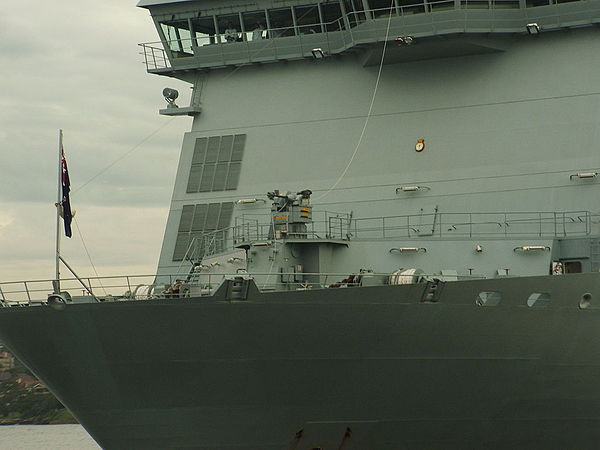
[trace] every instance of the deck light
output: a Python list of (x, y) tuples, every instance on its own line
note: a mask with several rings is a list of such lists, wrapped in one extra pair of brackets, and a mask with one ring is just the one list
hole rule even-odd
[(513, 251), (531, 252), (542, 251), (550, 251), (551, 248), (548, 246), (520, 246), (514, 248)]
[(325, 54), (321, 48), (315, 48), (313, 49), (312, 50), (312, 54), (315, 60), (316, 59), (323, 59), (325, 56)]
[(414, 42), (414, 37), (412, 36), (398, 36), (395, 40), (396, 44), (401, 46), (403, 45), (408, 46), (413, 44)]
[(579, 173), (570, 175), (570, 179), (572, 180), (573, 178), (586, 179), (595, 178), (599, 176), (597, 175), (600, 175), (598, 172), (581, 172), (583, 173)]
[(425, 253), (427, 252), (426, 248), (416, 247), (404, 247), (400, 248), (392, 248), (388, 251), (391, 253), (395, 252), (404, 253), (416, 253), (421, 252)]
[(177, 99), (179, 94), (177, 90), (175, 89), (170, 88), (166, 87), (168, 88), (163, 89), (162, 93), (165, 99), (165, 100), (168, 104), (168, 108), (178, 108), (178, 105), (175, 104), (175, 100)]
[(266, 203), (266, 200), (262, 199), (251, 198), (247, 199), (239, 199), (235, 201), (235, 203), (240, 205), (243, 204), (251, 204), (255, 203), (260, 202)]
[(536, 23), (528, 23), (526, 26), (527, 32), (531, 35), (538, 35), (541, 29), (541, 27)]
[(411, 192), (426, 191), (430, 190), (430, 187), (426, 186), (412, 185), (408, 185), (410, 186), (402, 186), (398, 188), (396, 188), (396, 194), (397, 194), (401, 192)]

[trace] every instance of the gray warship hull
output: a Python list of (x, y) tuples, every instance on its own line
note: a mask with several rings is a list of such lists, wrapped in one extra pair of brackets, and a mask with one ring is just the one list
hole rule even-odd
[[(141, 0), (155, 24), (161, 42), (141, 44), (148, 72), (185, 81), (193, 88), (189, 106), (177, 106), (178, 92), (166, 88), (164, 116), (193, 116), (192, 128), (184, 137), (156, 276), (141, 296), (130, 284), (101, 304), (34, 305), (26, 282), (22, 293), (28, 308), (7, 297), (0, 309), (0, 338), (73, 412), (98, 443), (108, 449), (194, 448), (216, 450), (366, 450), (494, 448), (593, 449), (600, 440), (600, 241), (598, 131), (600, 127), (600, 1), (480, 0), (429, 1), (395, 0)], [(231, 295), (237, 282), (248, 288), (247, 295)]]
[[(251, 288), (245, 301), (228, 301), (222, 289), (211, 297), (69, 305), (62, 311), (47, 307), (3, 308), (0, 315), (0, 338), (63, 402), (104, 449), (177, 448), (267, 450), (333, 448), (370, 450), (436, 448), (596, 448), (600, 435), (600, 327), (600, 307), (580, 308), (580, 295), (600, 296), (599, 274), (572, 274), (563, 276), (527, 277), (447, 283), (436, 302), (422, 302), (424, 284), (263, 293)], [(492, 308), (475, 302), (482, 290), (500, 292), (503, 300)], [(553, 301), (544, 307), (527, 306), (530, 291), (544, 291)]]

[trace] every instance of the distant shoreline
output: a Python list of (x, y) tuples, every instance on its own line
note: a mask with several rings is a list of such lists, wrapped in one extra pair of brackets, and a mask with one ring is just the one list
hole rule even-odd
[(32, 421), (26, 420), (14, 420), (16, 421), (8, 420), (0, 420), (0, 426), (4, 426), (27, 425), (79, 425), (78, 421), (59, 421), (41, 422), (30, 420)]

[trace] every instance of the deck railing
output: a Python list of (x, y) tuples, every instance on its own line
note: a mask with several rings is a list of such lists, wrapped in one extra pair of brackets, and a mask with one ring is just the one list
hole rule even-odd
[(448, 239), (493, 238), (499, 239), (524, 238), (557, 238), (571, 236), (584, 236), (600, 232), (600, 214), (586, 211), (540, 212), (440, 213), (402, 215), (358, 218), (351, 218), (348, 214), (322, 211), (315, 211), (315, 221), (307, 224), (306, 231), (282, 234), (273, 234), (273, 224), (265, 221), (265, 215), (246, 215), (236, 218), (234, 226), (201, 235), (193, 239), (187, 250), (185, 260), (199, 261), (201, 258), (232, 250), (245, 244), (276, 239), (336, 240), (347, 241), (405, 239), (409, 240), (428, 239)]
[[(353, 281), (344, 281), (349, 279), (349, 273), (297, 273), (289, 273), (277, 271), (249, 274), (243, 271), (232, 273), (210, 273), (210, 271), (191, 271), (191, 273), (111, 276), (103, 277), (87, 277), (83, 279), (97, 297), (103, 302), (117, 301), (185, 298), (194, 297), (204, 297), (212, 295), (224, 281), (238, 277), (254, 279), (260, 290), (266, 292), (314, 289), (357, 287), (361, 284), (359, 277), (378, 277), (383, 285), (390, 276), (390, 273), (359, 272), (354, 274)], [(0, 307), (29, 306), (41, 306), (46, 304), (47, 298), (53, 291), (53, 279), (27, 281), (0, 282), (0, 288), (3, 293), (0, 299)], [(71, 294), (73, 303), (96, 303), (95, 299), (83, 289), (76, 278), (61, 279), (61, 291)], [(420, 273), (416, 277), (424, 280), (442, 277), (441, 275)], [(455, 280), (482, 279), (481, 275), (459, 275)], [(180, 280), (180, 286), (175, 292), (173, 288)]]

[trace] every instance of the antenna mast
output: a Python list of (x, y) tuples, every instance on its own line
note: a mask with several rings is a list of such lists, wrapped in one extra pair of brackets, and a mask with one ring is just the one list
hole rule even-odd
[(60, 293), (60, 241), (60, 222), (62, 203), (62, 159), (63, 137), (63, 132), (61, 128), (59, 131), (58, 160), (58, 179), (57, 177), (58, 190), (56, 208), (56, 243), (55, 266), (55, 281), (53, 284), (55, 294)]

